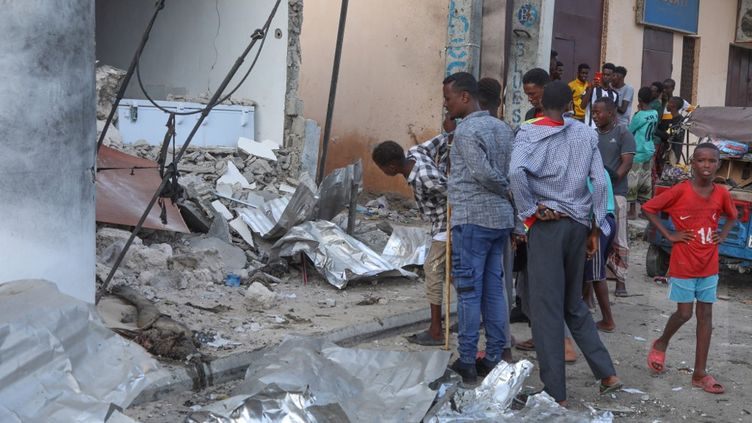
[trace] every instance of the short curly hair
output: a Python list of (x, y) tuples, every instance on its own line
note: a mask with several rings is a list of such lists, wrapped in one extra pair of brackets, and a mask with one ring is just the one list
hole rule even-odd
[(376, 146), (372, 153), (372, 159), (378, 166), (385, 166), (397, 163), (402, 163), (405, 157), (404, 150), (399, 144), (391, 140), (387, 140)]

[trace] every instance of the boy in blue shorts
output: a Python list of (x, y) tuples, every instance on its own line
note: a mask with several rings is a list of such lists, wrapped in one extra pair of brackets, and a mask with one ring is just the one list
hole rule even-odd
[[(719, 394), (724, 393), (724, 387), (705, 371), (712, 330), (712, 305), (715, 301), (719, 267), (718, 244), (724, 242), (738, 215), (728, 191), (722, 186), (712, 183), (720, 164), (720, 155), (717, 146), (708, 142), (697, 146), (692, 157), (692, 179), (676, 185), (643, 205), (643, 211), (648, 219), (664, 237), (673, 243), (669, 267), (670, 286), (669, 299), (677, 303), (677, 311), (671, 315), (661, 337), (653, 342), (648, 357), (648, 365), (651, 371), (659, 373), (665, 369), (665, 353), (671, 338), (692, 316), (693, 304), (696, 300), (695, 310), (697, 318), (696, 353), (692, 385), (710, 393)], [(657, 216), (661, 211), (670, 214), (675, 231), (670, 233)], [(719, 220), (723, 214), (727, 219), (722, 229), (718, 234)]]

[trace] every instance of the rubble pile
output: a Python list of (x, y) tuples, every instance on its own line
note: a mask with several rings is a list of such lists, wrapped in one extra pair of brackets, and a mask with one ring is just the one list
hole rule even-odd
[[(128, 287), (130, 296), (110, 299), (111, 328), (118, 327), (157, 356), (181, 360), (194, 354), (182, 328), (188, 328), (201, 355), (234, 349), (254, 349), (280, 340), (285, 328), (301, 332), (319, 332), (326, 328), (321, 318), (346, 323), (353, 321), (346, 310), (366, 298), (360, 296), (332, 298), (331, 281), (337, 278), (341, 290), (348, 280), (405, 277), (416, 277), (380, 257), (392, 233), (391, 223), (428, 227), (420, 221), (414, 202), (380, 197), (358, 208), (353, 240), (346, 232), (351, 193), (359, 192), (363, 174), (359, 163), (335, 170), (318, 187), (306, 173), (298, 174), (298, 150), (283, 148), (271, 141), (258, 142), (240, 137), (236, 148), (189, 146), (176, 167), (178, 187), (171, 186), (169, 195), (163, 191), (160, 203), (175, 204), (182, 219), (190, 233), (171, 232), (161, 229), (141, 229), (109, 283), (111, 295)], [(130, 223), (98, 224), (96, 276), (100, 284), (107, 278), (130, 236)], [(115, 126), (110, 125), (104, 144), (117, 151), (154, 162), (149, 172), (169, 172), (178, 146), (169, 145), (161, 158), (162, 148), (143, 141), (125, 145)], [(98, 102), (111, 108), (122, 75), (118, 70), (104, 66), (97, 69)], [(134, 310), (158, 310), (163, 318), (133, 328)], [(390, 308), (399, 308), (412, 302), (409, 296), (388, 302)], [(313, 228), (329, 228), (324, 240), (310, 236)], [(349, 250), (318, 249), (317, 245), (348, 245)], [(274, 247), (286, 237), (288, 255), (278, 255), (283, 246)], [(118, 181), (128, 185), (128, 171)], [(339, 269), (325, 268), (338, 260)], [(100, 120), (97, 125), (101, 132), (105, 121)], [(309, 223), (309, 231), (298, 229)], [(151, 301), (153, 309), (144, 304)]]

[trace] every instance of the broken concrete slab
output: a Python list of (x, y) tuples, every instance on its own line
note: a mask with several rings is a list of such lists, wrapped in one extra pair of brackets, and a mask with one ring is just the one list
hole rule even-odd
[[(227, 184), (231, 186), (237, 183), (243, 188), (248, 189), (253, 189), (251, 185), (245, 177), (241, 173), (236, 166), (232, 161), (227, 161), (227, 169), (223, 175), (217, 181), (218, 184)], [(212, 173), (214, 170), (212, 168)]]
[(251, 308), (267, 310), (275, 306), (279, 300), (277, 294), (272, 291), (263, 284), (259, 282), (253, 282), (248, 288), (245, 293), (246, 299)]
[(270, 140), (264, 140), (260, 142), (239, 136), (238, 143), (238, 148), (242, 151), (254, 156), (273, 161), (278, 160), (273, 150), (279, 149), (280, 145)]
[(233, 218), (233, 214), (230, 211), (223, 203), (218, 200), (214, 200), (211, 204), (214, 209), (223, 217), (227, 220), (231, 220)]
[(229, 222), (230, 227), (251, 247), (254, 249), (255, 245), (252, 234), (250, 230), (241, 217), (237, 217)]
[(190, 238), (188, 242), (192, 249), (196, 253), (201, 253), (202, 251), (213, 250), (217, 251), (222, 262), (222, 267), (224, 272), (235, 272), (245, 268), (247, 261), (245, 252), (240, 248), (214, 237), (204, 236)]

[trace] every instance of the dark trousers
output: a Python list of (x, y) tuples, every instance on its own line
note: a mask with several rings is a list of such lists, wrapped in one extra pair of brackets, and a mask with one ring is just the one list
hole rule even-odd
[(586, 245), (589, 228), (569, 218), (556, 221), (537, 221), (528, 234), (528, 276), (532, 329), (536, 352), (540, 367), (540, 375), (546, 391), (558, 402), (567, 399), (564, 354), (564, 332), (561, 327), (566, 323), (596, 378), (602, 379), (616, 374), (609, 353), (600, 339), (590, 312), (582, 299), (582, 292)]

